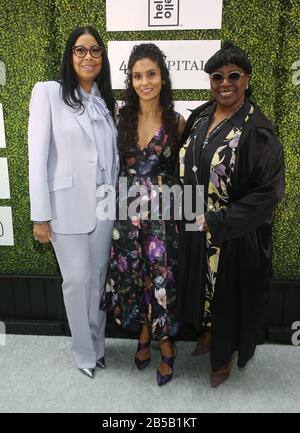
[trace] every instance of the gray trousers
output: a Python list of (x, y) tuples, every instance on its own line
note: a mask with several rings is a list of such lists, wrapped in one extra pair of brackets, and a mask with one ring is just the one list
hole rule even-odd
[(101, 221), (97, 220), (96, 228), (91, 233), (70, 235), (52, 233), (52, 242), (62, 275), (63, 281), (62, 287), (65, 306), (72, 337), (72, 352), (77, 368), (93, 368), (96, 364), (96, 360), (104, 356), (105, 344), (105, 335), (106, 313), (99, 309), (99, 302), (104, 289), (114, 221), (107, 220)]

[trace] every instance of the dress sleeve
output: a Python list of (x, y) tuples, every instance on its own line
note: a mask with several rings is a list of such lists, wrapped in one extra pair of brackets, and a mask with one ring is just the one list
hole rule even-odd
[(50, 142), (51, 140), (51, 111), (49, 98), (44, 83), (38, 82), (33, 89), (30, 104), (30, 112), (28, 130), (29, 164), (29, 185), (30, 195), (31, 221), (50, 221), (52, 218), (49, 189), (47, 179), (47, 166)]
[(214, 245), (219, 246), (225, 241), (246, 235), (248, 233), (254, 231), (265, 222), (271, 220), (277, 203), (280, 201), (284, 193), (284, 163), (282, 146), (274, 132), (263, 128), (254, 128), (249, 135), (249, 139), (245, 142), (238, 159), (239, 185), (239, 195), (225, 208), (215, 211), (209, 211), (205, 213), (205, 218), (212, 236), (212, 241)]

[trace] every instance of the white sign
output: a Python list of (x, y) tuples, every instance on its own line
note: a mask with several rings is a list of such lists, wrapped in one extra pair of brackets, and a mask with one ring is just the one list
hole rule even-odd
[(179, 101), (174, 101), (174, 105), (175, 111), (179, 112), (185, 119), (186, 120), (187, 120), (191, 113), (191, 111), (195, 109), (201, 105), (207, 102), (207, 101), (194, 100), (190, 101), (181, 100)]
[(12, 221), (12, 216), (11, 207), (2, 206), (1, 208), (0, 206), (0, 246), (13, 246), (14, 244), (13, 228)]
[(156, 30), (178, 30), (201, 29), (221, 29), (222, 21), (222, 0), (106, 0), (106, 23), (107, 31), (125, 31)]
[(108, 53), (111, 67), (112, 79), (112, 85), (113, 89), (123, 89), (126, 77), (127, 63), (133, 46), (142, 43), (153, 42), (163, 51), (166, 56), (166, 61), (171, 77), (173, 89), (209, 89), (209, 77), (204, 71), (204, 67), (206, 62), (214, 53), (220, 49), (221, 41), (217, 40), (191, 40), (165, 41), (158, 40), (154, 41), (112, 41), (108, 42)]
[(8, 167), (7, 158), (5, 157), (1, 157), (0, 160), (0, 199), (10, 199), (10, 189), (9, 184)]
[(1, 102), (0, 105), (0, 148), (4, 148), (6, 147), (5, 134), (4, 121), (3, 112), (3, 108)]

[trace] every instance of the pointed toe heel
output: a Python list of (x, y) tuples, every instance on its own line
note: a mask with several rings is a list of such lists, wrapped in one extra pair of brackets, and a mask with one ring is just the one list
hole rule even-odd
[(90, 378), (94, 378), (94, 370), (96, 369), (92, 368), (79, 368), (78, 370), (83, 374), (89, 377)]
[(161, 375), (161, 374), (158, 369), (157, 372), (157, 384), (160, 386), (162, 386), (166, 384), (171, 380), (173, 376), (173, 371), (171, 374), (165, 375)]
[(105, 359), (106, 358), (103, 357), (99, 358), (96, 362), (96, 366), (100, 368), (104, 369), (106, 368)]
[(228, 365), (223, 368), (220, 369), (215, 371), (212, 371), (210, 375), (210, 383), (212, 388), (216, 388), (217, 387), (227, 380), (230, 375), (231, 371), (231, 363), (228, 364)]
[[(141, 360), (135, 356), (134, 361), (136, 366), (138, 370), (142, 370), (148, 366), (150, 362), (151, 358), (150, 355), (148, 359), (142, 360)], [(138, 346), (137, 349), (136, 354), (140, 351), (142, 350), (150, 347), (150, 341), (143, 343), (138, 342)]]
[(135, 364), (138, 370), (142, 370), (148, 366), (150, 362), (150, 358), (147, 359), (142, 361), (135, 357)]
[(157, 369), (157, 384), (160, 386), (162, 386), (168, 383), (172, 379), (173, 375), (173, 371), (174, 361), (176, 357), (177, 353), (177, 349), (174, 343), (173, 345), (173, 356), (171, 357), (165, 356), (161, 354), (161, 361), (168, 365), (171, 370), (172, 368), (172, 373), (166, 375), (162, 375)]

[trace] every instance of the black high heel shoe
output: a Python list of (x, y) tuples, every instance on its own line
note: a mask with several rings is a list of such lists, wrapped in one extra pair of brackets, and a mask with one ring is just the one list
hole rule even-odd
[(161, 354), (161, 361), (165, 363), (167, 365), (172, 369), (172, 373), (166, 375), (162, 375), (157, 369), (157, 382), (159, 386), (165, 385), (167, 383), (172, 379), (173, 375), (173, 369), (174, 361), (177, 355), (177, 349), (175, 344), (173, 343), (171, 343), (171, 344), (173, 348), (173, 356), (171, 357), (165, 356)]
[[(151, 356), (148, 358), (144, 360), (140, 360), (136, 355), (134, 359), (135, 363), (135, 364), (138, 369), (138, 370), (142, 370), (148, 366), (150, 362), (151, 358)], [(150, 339), (148, 342), (144, 343), (138, 342), (138, 346), (137, 349), (136, 354), (140, 351), (149, 347), (150, 347)]]

